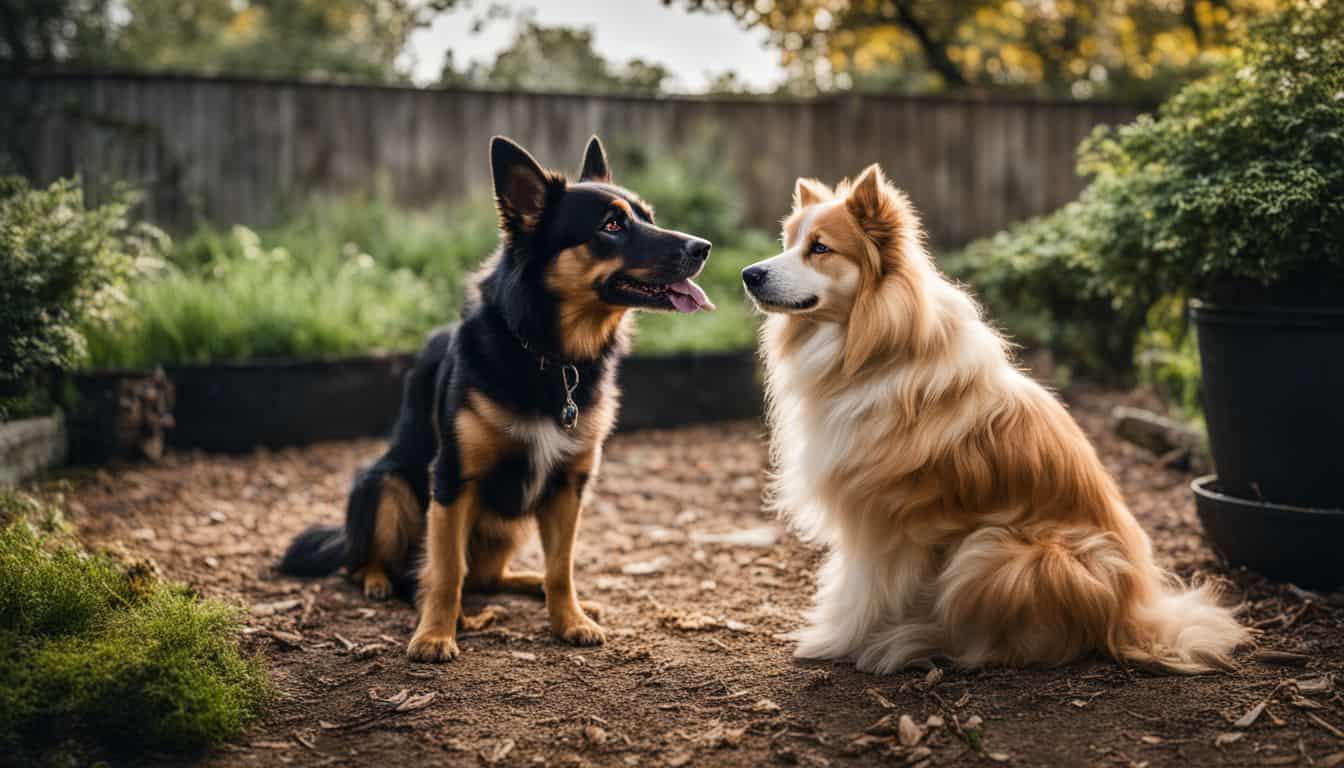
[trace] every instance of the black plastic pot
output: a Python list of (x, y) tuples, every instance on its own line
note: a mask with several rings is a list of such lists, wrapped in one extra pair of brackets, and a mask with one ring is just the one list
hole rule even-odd
[(1319, 509), (1246, 500), (1222, 493), (1217, 476), (1209, 475), (1194, 480), (1191, 487), (1195, 494), (1197, 511), (1206, 533), (1216, 548), (1230, 563), (1247, 567), (1271, 578), (1289, 581), (1304, 587), (1331, 590), (1344, 587), (1344, 558), (1340, 558), (1340, 546), (1344, 539), (1344, 509)]
[(1293, 506), (1330, 509), (1344, 507), (1344, 387), (1344, 309), (1298, 309), (1256, 306), (1223, 306), (1192, 302), (1191, 314), (1197, 329), (1203, 379), (1205, 412), (1211, 451), (1222, 492), (1238, 498)]

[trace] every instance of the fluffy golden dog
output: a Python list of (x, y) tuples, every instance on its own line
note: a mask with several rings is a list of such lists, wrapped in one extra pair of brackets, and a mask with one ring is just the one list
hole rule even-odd
[(936, 656), (961, 665), (1062, 663), (1091, 652), (1175, 672), (1196, 673), (1230, 666), (1230, 654), (1248, 635), (1209, 587), (1185, 587), (1153, 562), (1151, 544), (1081, 430), (1056, 398), (1017, 368), (1002, 337), (983, 320), (974, 299), (939, 273), (925, 249), (919, 220), (909, 201), (873, 166), (833, 190), (816, 180), (798, 180), (792, 213), (784, 223), (784, 252), (743, 270), (744, 284), (767, 318), (762, 332), (776, 470), (771, 499), (804, 537), (829, 548), (808, 626), (797, 633), (799, 657), (853, 660), (860, 670), (884, 673)]

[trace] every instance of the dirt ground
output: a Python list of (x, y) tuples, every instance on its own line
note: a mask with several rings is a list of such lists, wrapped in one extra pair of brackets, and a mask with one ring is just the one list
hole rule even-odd
[[(269, 713), (246, 737), (200, 757), (199, 765), (388, 765), (821, 766), (834, 765), (1307, 765), (1344, 766), (1344, 595), (1311, 594), (1223, 568), (1201, 538), (1185, 473), (1161, 468), (1155, 458), (1110, 436), (1106, 417), (1119, 395), (1073, 394), (1072, 406), (1126, 490), (1134, 511), (1154, 537), (1161, 561), (1184, 575), (1201, 572), (1226, 576), (1247, 620), (1264, 631), (1258, 646), (1242, 653), (1237, 673), (1191, 678), (1153, 675), (1095, 659), (1059, 669), (911, 672), (876, 678), (842, 664), (796, 662), (784, 634), (800, 625), (818, 558), (762, 513), (763, 429), (753, 423), (623, 435), (613, 438), (580, 537), (576, 567), (580, 597), (601, 603), (609, 642), (602, 648), (572, 648), (551, 638), (541, 602), (519, 597), (467, 597), (468, 613), (496, 604), (504, 615), (492, 625), (461, 635), (462, 657), (446, 666), (409, 663), (403, 653), (415, 620), (408, 604), (369, 602), (340, 576), (307, 583), (277, 575), (271, 566), (294, 534), (313, 521), (338, 522), (355, 467), (380, 453), (379, 440), (348, 442), (239, 457), (177, 455), (156, 466), (76, 472), (70, 515), (88, 536), (153, 556), (171, 578), (250, 607), (244, 644), (268, 661), (279, 695)], [(539, 568), (540, 549), (533, 543), (523, 560)], [(146, 764), (181, 762), (146, 755)]]

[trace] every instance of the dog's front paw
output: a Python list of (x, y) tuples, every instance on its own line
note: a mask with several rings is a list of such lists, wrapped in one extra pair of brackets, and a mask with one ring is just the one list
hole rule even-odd
[(452, 632), (422, 631), (418, 630), (408, 645), (407, 655), (410, 660), (415, 661), (435, 663), (453, 660), (461, 653)]
[(605, 634), (602, 628), (593, 620), (582, 614), (578, 614), (561, 624), (552, 627), (554, 632), (565, 641), (573, 645), (586, 646), (602, 645), (605, 641)]

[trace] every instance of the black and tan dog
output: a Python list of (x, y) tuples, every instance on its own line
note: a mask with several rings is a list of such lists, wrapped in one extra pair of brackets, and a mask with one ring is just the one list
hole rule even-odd
[[(572, 582), (573, 550), (585, 489), (600, 464), (602, 446), (614, 422), (619, 399), (614, 370), (628, 347), (629, 308), (691, 312), (713, 306), (693, 280), (711, 251), (708, 241), (655, 226), (651, 209), (632, 192), (612, 184), (604, 151), (596, 136), (589, 143), (578, 183), (543, 169), (524, 149), (498, 136), (491, 143), (491, 164), (501, 229), (501, 246), (479, 273), (459, 326), (433, 335), (406, 381), (402, 408), (388, 452), (358, 477), (349, 501), (345, 528), (313, 527), (294, 540), (280, 567), (294, 575), (323, 575), (345, 565), (373, 599), (388, 596), (395, 586), (418, 592), (420, 622), (407, 650), (412, 660), (443, 661), (459, 655), (455, 639), (463, 588), (544, 595), (554, 633), (570, 643), (601, 644), (604, 632), (581, 608)], [(545, 555), (545, 574), (509, 570), (509, 562), (536, 519)]]

